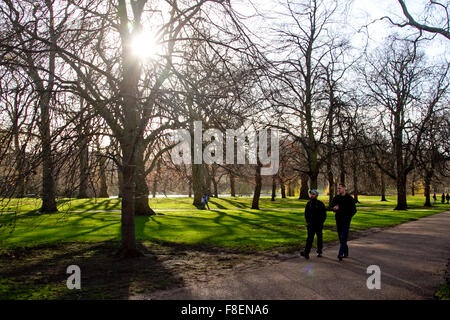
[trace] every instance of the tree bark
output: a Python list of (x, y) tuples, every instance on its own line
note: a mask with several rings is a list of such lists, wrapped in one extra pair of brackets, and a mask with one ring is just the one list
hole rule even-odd
[(20, 146), (19, 134), (18, 121), (19, 119), (16, 113), (14, 116), (12, 127), (12, 131), (14, 142), (14, 148), (16, 156), (16, 161), (15, 165), (16, 173), (15, 185), (14, 196), (18, 198), (22, 198), (25, 197), (26, 191), (25, 193), (26, 188), (25, 179), (25, 158)]
[[(160, 160), (158, 160), (156, 166), (156, 171), (154, 175), (153, 174), (152, 192), (152, 197), (155, 198), (157, 198), (156, 197), (158, 182), (160, 176), (161, 164)], [(189, 192), (189, 197), (191, 196)], [(190, 193), (190, 190), (189, 191)]]
[(207, 164), (203, 164), (202, 167), (202, 169), (204, 173), (204, 192), (206, 192), (207, 193), (210, 198), (212, 193), (211, 190), (212, 179), (209, 168)]
[(319, 172), (317, 171), (315, 171), (310, 173), (310, 189), (317, 189), (318, 187), (318, 176)]
[(356, 203), (359, 203), (358, 194), (358, 177), (356, 173), (355, 172), (354, 170), (353, 177), (353, 183), (354, 193), (353, 191), (354, 195), (354, 199)]
[(262, 164), (258, 163), (255, 168), (255, 188), (252, 203), (252, 205), (251, 209), (258, 209), (259, 211), (259, 201), (261, 192), (262, 184), (261, 169), (261, 165)]
[(235, 186), (235, 178), (232, 172), (230, 170), (229, 174), (230, 186), (230, 196), (232, 197), (236, 197)]
[(433, 171), (427, 171), (425, 175), (424, 182), (425, 203), (424, 206), (429, 207), (431, 207), (432, 206), (431, 201), (431, 182), (433, 175)]
[(406, 189), (407, 191), (406, 184), (406, 175), (402, 174), (397, 177), (397, 204), (394, 210), (407, 210), (407, 196)]
[(156, 214), (149, 206), (149, 191), (148, 186), (146, 180), (146, 171), (145, 167), (144, 158), (145, 147), (143, 141), (137, 145), (136, 150), (136, 181), (135, 212), (135, 216), (148, 216)]
[(99, 168), (100, 184), (100, 188), (99, 192), (98, 197), (103, 198), (109, 198), (107, 182), (106, 171), (106, 158), (102, 155), (100, 151), (97, 153), (97, 157), (99, 162)]
[[(41, 115), (39, 127), (41, 137), (42, 151), (42, 191), (41, 195), (42, 199), (42, 205), (39, 211), (42, 212), (56, 212), (57, 210), (55, 196), (56, 190), (55, 181), (53, 175), (54, 165), (51, 147), (50, 114), (50, 102), (53, 91), (55, 73), (56, 51), (56, 34), (54, 28), (53, 6), (51, 3), (47, 3), (50, 25), (49, 24), (50, 40), (48, 83), (45, 89), (42, 81), (38, 81), (41, 88), (41, 96), (39, 102), (39, 106)], [(37, 71), (34, 70), (36, 80), (40, 80)]]
[(202, 203), (203, 189), (203, 181), (204, 181), (202, 169), (202, 164), (192, 164), (191, 169), (192, 167), (192, 182), (194, 197), (193, 201), (193, 205), (198, 206), (196, 207), (201, 207)]
[(355, 150), (353, 153), (353, 177), (354, 199), (356, 203), (359, 203), (358, 196), (358, 158)]
[(284, 182), (281, 178), (280, 180), (280, 184), (281, 194), (281, 198), (285, 199), (286, 197), (286, 191)]
[(308, 180), (309, 176), (307, 174), (303, 173), (302, 172), (301, 179), (301, 186), (300, 190), (299, 199), (308, 200), (309, 200)]
[(340, 175), (340, 179), (339, 183), (341, 183), (345, 185), (346, 177), (345, 164), (344, 153), (342, 150), (339, 154), (339, 159)]
[(386, 196), (386, 191), (385, 180), (385, 176), (383, 172), (381, 171), (380, 175), (381, 181), (381, 201), (387, 201)]
[(77, 198), (81, 199), (84, 198), (88, 198), (87, 192), (88, 186), (89, 165), (88, 161), (89, 155), (87, 139), (86, 137), (82, 137), (80, 143), (79, 152), (79, 163), (80, 177), (79, 175), (80, 183)]
[(295, 193), (292, 185), (292, 181), (289, 181), (288, 184), (288, 196), (290, 197), (294, 197), (295, 195)]
[(276, 193), (276, 179), (275, 174), (272, 178), (272, 190), (271, 201), (275, 201)]
[(188, 197), (191, 198), (192, 196), (192, 182), (193, 181), (189, 180), (188, 189)]
[(121, 247), (118, 253), (122, 258), (126, 258), (142, 256), (142, 255), (137, 249), (135, 235), (135, 162), (132, 147), (131, 145), (127, 144), (128, 145), (122, 146), (124, 153), (130, 155), (126, 160), (124, 156), (123, 167), (123, 185), (122, 204), (121, 227)]
[(119, 168), (117, 171), (118, 177), (117, 175), (118, 181), (118, 190), (119, 188), (118, 198), (122, 198), (123, 192), (123, 174), (121, 170)]
[(215, 198), (218, 198), (218, 183), (214, 177), (212, 177), (213, 189), (213, 193)]
[[(40, 125), (42, 149), (42, 191), (41, 195), (42, 199), (42, 205), (39, 212), (56, 212), (57, 210), (55, 196), (55, 189), (56, 191), (55, 181), (53, 175), (53, 161), (51, 148), (49, 109), (49, 97), (41, 103), (41, 120)], [(47, 92), (44, 96), (49, 96)]]

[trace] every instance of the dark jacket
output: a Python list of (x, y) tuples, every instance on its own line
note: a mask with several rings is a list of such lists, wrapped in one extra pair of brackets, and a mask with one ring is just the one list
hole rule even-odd
[(350, 221), (356, 212), (356, 208), (355, 201), (353, 197), (347, 193), (343, 196), (339, 195), (336, 195), (333, 199), (331, 204), (331, 208), (332, 208), (337, 205), (339, 206), (339, 210), (336, 211), (335, 216), (336, 221), (340, 222), (341, 221)]
[(324, 221), (325, 221), (327, 216), (326, 213), (326, 209), (324, 204), (321, 200), (313, 199), (307, 202), (305, 209), (305, 219), (308, 224), (310, 223), (315, 226), (319, 226), (323, 225)]

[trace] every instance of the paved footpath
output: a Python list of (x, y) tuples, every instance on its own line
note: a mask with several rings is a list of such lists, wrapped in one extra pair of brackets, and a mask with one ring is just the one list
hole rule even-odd
[[(270, 266), (263, 266), (251, 271), (230, 272), (230, 275), (204, 284), (170, 290), (156, 292), (147, 296), (134, 296), (133, 299), (274, 299), (431, 299), (444, 280), (444, 276), (450, 257), (450, 210), (391, 228), (348, 242), (350, 257), (341, 262), (337, 260), (338, 245), (325, 247), (324, 257), (318, 258), (312, 254), (310, 260), (306, 260), (302, 257), (295, 257)], [(381, 272), (381, 289), (368, 290), (366, 283), (368, 278), (367, 269), (369, 265), (379, 265)]]

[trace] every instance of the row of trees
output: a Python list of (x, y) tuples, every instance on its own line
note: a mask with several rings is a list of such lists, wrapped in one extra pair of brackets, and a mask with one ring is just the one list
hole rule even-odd
[(195, 122), (201, 121), (203, 129), (254, 129), (271, 128), (280, 131), (280, 170), (270, 179), (292, 193), (293, 185), (300, 183), (300, 198), (308, 197), (308, 188), (318, 188), (321, 174), (327, 180), (330, 199), (335, 192), (335, 185), (351, 177), (352, 192), (357, 196), (360, 190), (385, 189), (385, 176), (395, 181), (398, 196), (397, 209), (406, 209), (407, 179), (413, 175), (412, 181), (423, 180), (428, 204), (431, 185), (438, 176), (448, 176), (449, 144), (448, 105), (449, 65), (446, 61), (433, 62), (428, 60), (421, 49), (429, 42), (420, 34), (406, 39), (394, 34), (380, 47), (362, 52), (352, 47), (342, 22), (347, 8), (344, 1), (331, 0), (285, 1), (279, 3), (280, 12), (275, 23), (260, 28), (263, 32), (255, 33), (252, 25), (265, 20), (264, 16), (239, 14), (232, 2), (219, 0), (169, 1), (130, 0), (104, 1), (6, 0), (1, 3), (0, 76), (1, 117), (0, 130), (2, 197), (20, 197), (39, 192), (42, 199), (41, 212), (55, 212), (58, 184), (66, 197), (107, 196), (111, 181), (116, 181), (122, 202), (122, 244), (120, 252), (124, 257), (139, 255), (134, 236), (134, 216), (154, 214), (147, 199), (160, 187), (180, 180), (192, 191), (194, 204), (200, 205), (203, 192), (218, 194), (220, 179), (227, 177), (231, 195), (236, 193), (236, 180), (249, 182), (254, 188), (253, 208), (258, 208), (263, 179), (261, 172), (262, 165), (198, 164), (174, 166), (168, 153), (175, 145), (169, 130), (184, 128), (194, 137)]

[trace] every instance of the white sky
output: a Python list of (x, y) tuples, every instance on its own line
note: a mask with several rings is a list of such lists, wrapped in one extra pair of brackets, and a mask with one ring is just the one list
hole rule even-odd
[[(371, 48), (380, 45), (386, 37), (393, 33), (410, 35), (417, 34), (417, 30), (409, 27), (405, 28), (401, 28), (391, 25), (387, 20), (373, 22), (384, 16), (390, 16), (395, 22), (400, 22), (404, 20), (401, 8), (397, 0), (339, 0), (343, 4), (351, 2), (351, 4), (348, 17), (344, 17), (347, 28), (353, 30), (355, 34), (352, 40), (353, 45), (356, 47), (362, 46), (367, 41), (367, 34), (369, 34), (369, 44)], [(433, 59), (440, 59), (444, 58), (450, 61), (450, 41), (442, 36), (438, 34), (433, 40), (428, 43), (425, 50), (427, 56)], [(275, 17), (275, 12), (281, 10), (277, 4), (278, 0), (250, 0), (258, 9), (269, 16)], [(413, 17), (423, 17), (425, 8), (428, 0), (405, 0), (408, 8)], [(246, 14), (250, 14), (254, 11), (248, 8), (249, 0), (234, 0), (231, 4), (241, 12)], [(267, 27), (271, 22), (271, 18), (267, 18), (262, 22), (263, 26), (258, 26), (255, 28)], [(439, 17), (436, 12), (434, 18)], [(424, 35), (430, 36), (429, 32)], [(366, 29), (362, 27), (369, 25)], [(356, 31), (361, 30), (359, 34)], [(297, 0), (290, 0), (294, 2)]]
[[(400, 22), (404, 21), (402, 10), (397, 0), (353, 0), (352, 9), (350, 15), (356, 18), (355, 26), (360, 27), (384, 16), (388, 16), (396, 22)], [(385, 37), (394, 32), (409, 34), (413, 34), (417, 31), (413, 28), (400, 28), (392, 25), (387, 21), (378, 21), (372, 24), (367, 28), (371, 39), (375, 43), (381, 43)], [(438, 34), (434, 40), (430, 41), (425, 50), (428, 57), (438, 57), (444, 55), (450, 61), (450, 41)], [(424, 11), (427, 0), (406, 0), (406, 4), (410, 13), (417, 19), (424, 15)], [(424, 35), (430, 36), (429, 32)]]

